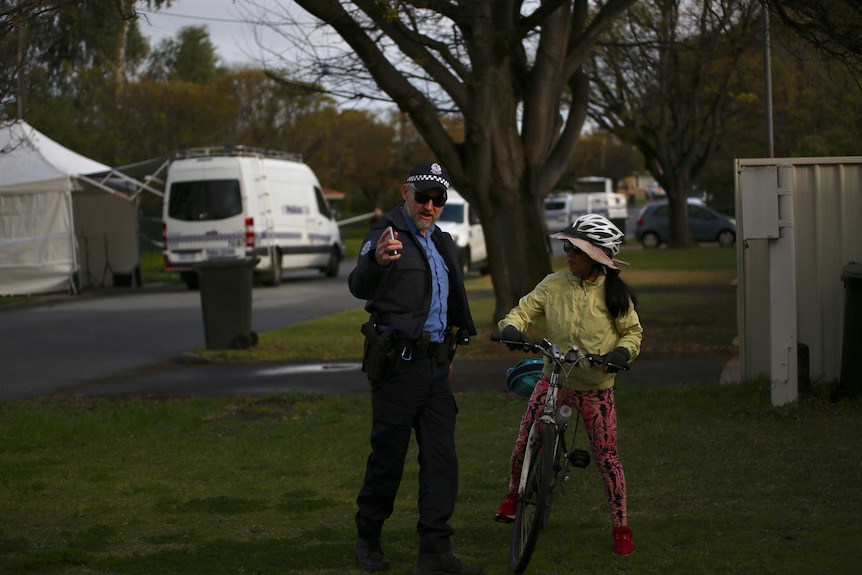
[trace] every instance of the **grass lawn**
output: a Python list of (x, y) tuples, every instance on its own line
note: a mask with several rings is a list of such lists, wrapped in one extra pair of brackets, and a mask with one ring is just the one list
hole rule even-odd
[[(356, 570), (352, 553), (354, 500), (362, 478), (370, 415), (367, 395), (327, 396), (288, 395), (260, 398), (189, 399), (173, 401), (84, 399), (14, 401), (0, 405), (0, 574), (339, 574)], [(629, 483), (630, 517), (638, 552), (624, 559), (611, 554), (609, 514), (596, 467), (573, 470), (567, 496), (559, 498), (528, 573), (737, 574), (856, 573), (862, 557), (862, 530), (858, 529), (862, 496), (853, 481), (862, 471), (862, 405), (857, 399), (831, 403), (817, 395), (806, 395), (795, 407), (771, 408), (768, 389), (760, 382), (728, 387), (619, 391), (620, 445)], [(458, 394), (460, 413), (458, 432), (461, 486), (455, 518), (455, 552), (493, 574), (506, 574), (510, 527), (494, 523), (491, 516), (505, 490), (508, 459), (525, 401), (502, 391)], [(416, 457), (411, 453), (394, 515), (385, 527), (385, 549), (393, 561), (393, 573), (410, 573), (416, 552)]]
[[(685, 250), (626, 250), (621, 257), (633, 264), (622, 273), (639, 298), (638, 312), (645, 330), (642, 355), (653, 359), (695, 357), (732, 358), (738, 353), (733, 341), (736, 335), (736, 259), (734, 249), (693, 248)], [(327, 361), (355, 361), (361, 359), (362, 345), (357, 329), (368, 317), (358, 299), (356, 308), (297, 326), (290, 326), (262, 334), (258, 345), (248, 350), (234, 351), (198, 351), (218, 362), (301, 361), (314, 357)], [(466, 281), (472, 314), (479, 333), (469, 345), (459, 349), (458, 360), (511, 359), (511, 352), (488, 339), (497, 326), (491, 320), (494, 308), (493, 291), (490, 276), (473, 276)], [(528, 334), (540, 339), (543, 335), (540, 323)], [(565, 268), (565, 258), (557, 258), (553, 263), (556, 270)], [(322, 351), (314, 343), (326, 337), (327, 348)]]
[[(0, 573), (19, 575), (195, 575), (336, 574), (357, 572), (351, 546), (355, 535), (352, 517), (368, 451), (369, 399), (365, 394), (326, 396), (288, 394), (266, 397), (148, 399), (48, 398), (0, 402)], [(611, 554), (610, 520), (597, 469), (572, 470), (567, 496), (556, 499), (552, 516), (527, 573), (564, 574), (857, 574), (862, 564), (861, 494), (854, 481), (862, 476), (862, 401), (853, 397), (830, 403), (828, 386), (817, 381), (790, 407), (772, 408), (768, 382), (754, 381), (732, 386), (618, 390), (620, 448), (628, 480), (629, 512), (638, 551), (627, 558)], [(640, 295), (640, 310), (645, 329), (644, 353), (654, 357), (730, 357), (735, 333), (735, 258), (733, 249), (625, 251), (633, 265), (624, 275)], [(490, 520), (506, 488), (509, 457), (525, 400), (502, 391), (459, 393), (460, 500), (453, 519), (455, 552), (490, 575), (508, 573), (509, 527)], [(303, 342), (326, 336), (333, 359), (358, 358), (358, 327), (366, 315), (358, 309), (264, 334), (256, 350), (215, 356), (218, 361), (309, 360)], [(410, 573), (417, 552), (416, 453), (411, 452), (393, 517), (386, 523), (384, 545), (396, 573)], [(480, 323), (482, 332), (458, 359), (513, 356), (487, 340), (491, 322)], [(469, 289), (476, 318), (491, 317), (488, 278), (472, 278)]]

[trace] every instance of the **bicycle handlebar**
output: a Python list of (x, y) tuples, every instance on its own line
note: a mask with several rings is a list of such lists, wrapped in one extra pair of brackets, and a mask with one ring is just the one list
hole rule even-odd
[(602, 355), (596, 354), (592, 354), (580, 355), (578, 349), (575, 345), (563, 355), (556, 348), (556, 346), (546, 339), (539, 341), (533, 340), (526, 338), (522, 340), (513, 340), (507, 339), (500, 333), (495, 333), (490, 336), (491, 341), (497, 342), (506, 345), (513, 351), (523, 351), (526, 353), (539, 353), (555, 361), (577, 364), (584, 360), (588, 360), (592, 366), (603, 365), (615, 368), (621, 371), (629, 371), (629, 363), (623, 365), (607, 362)]

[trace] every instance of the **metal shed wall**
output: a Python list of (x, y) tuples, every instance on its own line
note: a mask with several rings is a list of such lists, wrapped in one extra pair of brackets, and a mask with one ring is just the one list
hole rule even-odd
[(743, 194), (768, 193), (764, 190), (742, 189), (740, 175), (746, 167), (790, 165), (792, 169), (795, 246), (797, 341), (808, 346), (810, 375), (830, 381), (840, 379), (845, 295), (840, 273), (850, 261), (862, 262), (862, 157), (841, 157), (837, 158), (781, 158), (736, 160), (736, 190), (738, 293), (738, 316), (740, 355), (740, 378), (745, 380), (770, 371), (770, 335), (769, 256), (768, 239), (745, 239), (746, 218), (752, 226), (759, 214), (743, 214)]

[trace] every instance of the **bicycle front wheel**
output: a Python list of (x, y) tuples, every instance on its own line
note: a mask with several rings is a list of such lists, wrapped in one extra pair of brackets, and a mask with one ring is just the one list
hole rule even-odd
[(530, 561), (538, 538), (539, 532), (546, 522), (550, 504), (550, 492), (555, 454), (556, 427), (538, 421), (536, 439), (533, 443), (527, 445), (528, 455), (524, 458), (529, 461), (526, 471), (527, 477), (524, 492), (519, 496), (510, 550), (510, 568), (515, 573), (523, 573)]

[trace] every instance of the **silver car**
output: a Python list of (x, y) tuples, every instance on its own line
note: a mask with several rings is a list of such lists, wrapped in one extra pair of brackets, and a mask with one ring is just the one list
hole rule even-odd
[[(689, 224), (692, 238), (695, 242), (716, 242), (720, 245), (725, 247), (734, 245), (736, 238), (736, 225), (734, 219), (715, 211), (703, 204), (700, 200), (689, 198), (688, 203)], [(647, 249), (656, 248), (668, 241), (670, 236), (669, 213), (668, 201), (656, 201), (647, 204), (642, 208), (638, 216), (635, 232), (636, 239)]]

